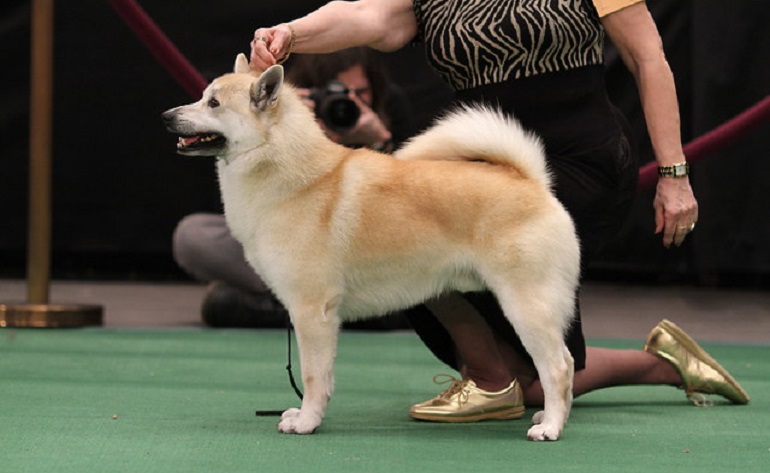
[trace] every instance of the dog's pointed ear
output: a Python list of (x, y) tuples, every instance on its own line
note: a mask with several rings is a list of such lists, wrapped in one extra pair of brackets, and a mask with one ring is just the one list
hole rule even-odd
[(261, 112), (271, 107), (277, 102), (280, 89), (284, 79), (283, 66), (275, 65), (269, 68), (264, 72), (260, 76), (252, 85), (251, 90), (251, 105)]
[(235, 59), (234, 68), (234, 73), (240, 73), (247, 74), (252, 72), (247, 58), (244, 53), (239, 53)]

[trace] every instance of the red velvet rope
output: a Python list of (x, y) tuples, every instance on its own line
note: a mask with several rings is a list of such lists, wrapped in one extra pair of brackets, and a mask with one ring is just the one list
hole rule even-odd
[(187, 60), (184, 56), (168, 38), (136, 1), (132, 0), (108, 0), (118, 14), (148, 48), (153, 55), (193, 98), (198, 99), (208, 82)]
[[(705, 155), (719, 151), (739, 139), (770, 118), (770, 94), (748, 109), (703, 135), (686, 144), (683, 148), (687, 161), (692, 164), (702, 159)], [(657, 162), (651, 162), (641, 167), (639, 175), (639, 191), (657, 183)]]
[[(160, 62), (193, 98), (198, 98), (207, 84), (206, 80), (186, 59), (135, 0), (108, 0), (111, 5)], [(684, 153), (689, 163), (695, 163), (706, 155), (717, 151), (734, 142), (770, 118), (770, 95), (735, 117), (684, 146)], [(641, 167), (639, 174), (639, 189), (643, 190), (657, 182), (657, 162), (651, 162)]]

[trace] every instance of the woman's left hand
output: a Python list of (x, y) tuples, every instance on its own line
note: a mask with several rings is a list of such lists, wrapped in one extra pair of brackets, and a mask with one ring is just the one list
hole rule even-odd
[(669, 177), (661, 177), (658, 181), (655, 198), (653, 204), (655, 210), (656, 234), (663, 233), (663, 245), (668, 249), (672, 244), (680, 246), (689, 232), (693, 231), (698, 219), (698, 204), (694, 196), (688, 177), (677, 178)]

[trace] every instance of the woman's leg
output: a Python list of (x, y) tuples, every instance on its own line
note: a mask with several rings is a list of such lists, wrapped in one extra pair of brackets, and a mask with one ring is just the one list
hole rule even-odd
[[(427, 305), (449, 333), (455, 343), (458, 369), (463, 377), (473, 379), (482, 390), (495, 391), (506, 387), (513, 378), (517, 378), (525, 393), (527, 405), (541, 405), (543, 401), (543, 392), (534, 367), (506, 342), (496, 335), (486, 322), (464, 298), (455, 294), (450, 294), (432, 302)], [(682, 383), (681, 376), (672, 364), (653, 354), (640, 350), (627, 350), (587, 347), (585, 369), (576, 371), (573, 386), (574, 397), (602, 388), (625, 385), (677, 385)]]
[[(593, 347), (587, 347), (585, 369), (576, 372), (573, 385), (573, 395), (576, 397), (595, 390), (609, 387), (625, 385), (678, 385), (682, 383), (682, 378), (673, 365), (666, 361), (652, 354), (639, 350), (624, 350)], [(538, 406), (543, 404), (543, 392), (539, 381), (535, 379), (529, 383), (521, 382), (525, 397), (528, 406)]]
[[(587, 346), (585, 353), (585, 368), (575, 372), (573, 387), (574, 397), (599, 389), (617, 386), (644, 385), (666, 385), (683, 387), (688, 393), (688, 400), (693, 393), (718, 394), (738, 404), (745, 404), (750, 400), (744, 389), (713, 360), (709, 361), (707, 355), (697, 355), (696, 342), (682, 342), (689, 337), (682, 333), (677, 341), (657, 342), (658, 349), (671, 355), (674, 362), (647, 350), (612, 349)], [(455, 348), (454, 359), (448, 361), (459, 370), (464, 379), (472, 379), (478, 387), (486, 391), (498, 391), (508, 385), (515, 378), (522, 389), (527, 407), (542, 406), (544, 398), (542, 387), (531, 361), (525, 357), (497, 332), (493, 330), (471, 305), (460, 296), (451, 296), (432, 303), (428, 307), (439, 314), (437, 318), (451, 338)], [(663, 326), (668, 334), (674, 330), (665, 325), (665, 320), (650, 333), (656, 333)], [(690, 400), (697, 405), (701, 405), (697, 397)]]
[(509, 364), (511, 349), (505, 344), (501, 342), (483, 318), (466, 299), (456, 293), (451, 293), (425, 304), (448, 332), (454, 344), (458, 370), (464, 379), (472, 379), (479, 388), (488, 391), (497, 391), (509, 385), (515, 376), (511, 372)]
[[(466, 299), (457, 294), (451, 294), (426, 304), (450, 335), (456, 347), (457, 367), (463, 378), (471, 378), (482, 390), (495, 391), (504, 388), (516, 377), (524, 391), (527, 406), (538, 406), (543, 404), (543, 391), (532, 364), (488, 326), (485, 320)], [(623, 350), (592, 347), (586, 347), (585, 369), (576, 371), (573, 386), (574, 397), (602, 388), (624, 385), (658, 385), (662, 384), (675, 385), (681, 384), (681, 377), (673, 365), (653, 354), (640, 350)]]
[(195, 279), (206, 282), (220, 281), (234, 288), (251, 293), (267, 293), (268, 289), (247, 262), (242, 247), (231, 234), (223, 215), (203, 213), (188, 215), (179, 222), (174, 232), (172, 249), (176, 263)]
[(209, 283), (201, 305), (201, 315), (204, 322), (211, 327), (285, 327), (286, 315), (285, 310), (269, 291), (266, 286), (247, 262), (241, 245), (231, 234), (223, 215), (204, 213), (198, 213), (187, 216), (178, 223), (173, 235), (173, 252), (176, 263), (195, 279)]

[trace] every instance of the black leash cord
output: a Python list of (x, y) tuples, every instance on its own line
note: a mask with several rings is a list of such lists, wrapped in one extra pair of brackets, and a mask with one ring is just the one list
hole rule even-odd
[[(292, 327), (290, 319), (287, 313), (286, 317), (287, 337), (287, 356), (288, 358), (286, 368), (288, 372), (289, 380), (292, 387), (300, 400), (303, 400), (303, 395), (296, 382), (292, 369), (292, 357), (291, 353), (292, 341), (291, 339)], [(281, 416), (284, 411), (278, 410), (256, 410), (256, 416)]]
[(292, 360), (291, 349), (292, 345), (291, 340), (292, 327), (290, 318), (287, 313), (286, 319), (287, 333), (287, 356), (288, 356), (286, 369), (287, 369), (290, 382), (291, 385), (301, 402), (303, 399), (303, 394), (299, 389), (293, 374), (292, 367)]

